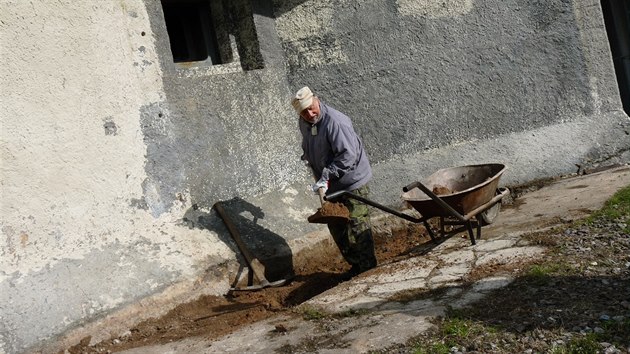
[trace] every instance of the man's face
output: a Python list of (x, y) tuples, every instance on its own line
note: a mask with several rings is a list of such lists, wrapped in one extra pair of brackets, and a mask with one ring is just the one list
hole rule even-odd
[(312, 104), (301, 112), (300, 113), (301, 118), (305, 120), (307, 122), (311, 124), (312, 124), (316, 123), (320, 114), (320, 107), (318, 98), (314, 97), (313, 98)]

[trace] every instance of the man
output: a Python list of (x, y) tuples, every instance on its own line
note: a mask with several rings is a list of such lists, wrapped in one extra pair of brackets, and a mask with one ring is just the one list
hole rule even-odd
[[(372, 170), (362, 142), (354, 130), (351, 121), (347, 116), (322, 102), (308, 87), (302, 87), (292, 99), (291, 104), (300, 117), (299, 126), (302, 137), (302, 159), (308, 162), (318, 180), (312, 187), (315, 194), (321, 188), (330, 193), (341, 190), (346, 190), (366, 198), (369, 193), (368, 182), (372, 176)], [(346, 198), (342, 201), (350, 213), (349, 223), (328, 223), (328, 228), (344, 259), (352, 266), (345, 278), (348, 278), (375, 267), (377, 263), (374, 251), (374, 243), (370, 223), (368, 206), (351, 198)]]

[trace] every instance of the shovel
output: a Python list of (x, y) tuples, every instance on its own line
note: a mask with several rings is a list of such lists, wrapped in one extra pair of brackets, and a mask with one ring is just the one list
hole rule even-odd
[(236, 243), (249, 268), (254, 274), (254, 278), (258, 280), (258, 284), (248, 286), (239, 288), (233, 288), (230, 290), (244, 290), (242, 291), (259, 290), (268, 287), (275, 287), (283, 285), (288, 281), (283, 279), (272, 282), (268, 281), (265, 276), (265, 267), (258, 259), (253, 256), (242, 240), (238, 231), (232, 221), (228, 216), (220, 202), (216, 202), (214, 206), (222, 220), (223, 220), (230, 234)]
[(315, 214), (309, 216), (308, 219), (309, 223), (319, 223), (323, 224), (338, 223), (347, 223), (349, 220), (349, 212), (347, 208), (341, 203), (336, 203), (328, 202), (324, 200), (324, 191), (321, 187), (318, 191), (321, 206)]

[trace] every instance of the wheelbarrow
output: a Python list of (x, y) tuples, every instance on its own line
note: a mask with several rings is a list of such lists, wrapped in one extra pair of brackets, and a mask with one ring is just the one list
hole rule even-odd
[[(481, 238), (481, 226), (492, 223), (500, 211), (500, 201), (510, 193), (509, 189), (498, 187), (499, 179), (506, 169), (504, 164), (481, 164), (441, 169), (431, 175), (423, 182), (413, 182), (404, 187), (401, 198), (419, 213), (421, 217), (417, 218), (385, 206), (368, 199), (344, 190), (330, 194), (324, 199), (333, 201), (342, 197), (352, 198), (396, 216), (415, 223), (423, 223), (433, 241), (436, 241), (436, 235), (428, 223), (431, 218), (439, 217), (439, 237), (448, 237), (463, 231), (467, 231), (471, 244), (476, 245), (473, 229), (476, 229), (476, 239)], [(446, 231), (446, 225), (456, 226), (453, 230)]]

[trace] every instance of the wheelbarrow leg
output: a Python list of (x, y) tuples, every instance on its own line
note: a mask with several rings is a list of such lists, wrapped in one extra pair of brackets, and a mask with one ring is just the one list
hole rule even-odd
[(475, 237), (473, 231), (472, 224), (470, 220), (469, 219), (466, 223), (466, 227), (467, 227), (470, 240), (473, 246), (474, 245), (476, 244)]
[(477, 231), (477, 239), (481, 239), (481, 220), (476, 217), (475, 218), (476, 225)]
[(427, 221), (425, 220), (423, 223), (432, 241), (436, 241), (435, 235)]

